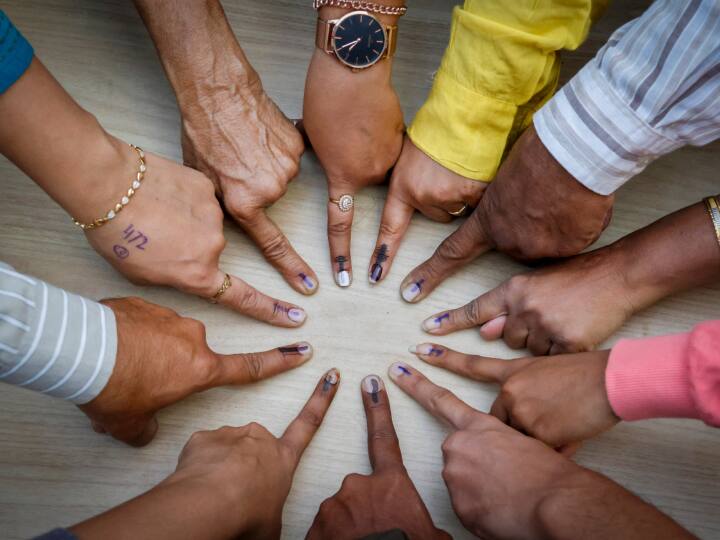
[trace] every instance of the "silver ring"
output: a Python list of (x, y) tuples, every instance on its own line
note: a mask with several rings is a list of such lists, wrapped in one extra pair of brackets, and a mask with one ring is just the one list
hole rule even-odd
[(348, 194), (344, 194), (338, 199), (334, 199), (330, 198), (330, 202), (331, 202), (337, 205), (341, 212), (349, 212), (354, 205), (354, 200), (353, 196)]
[(465, 215), (466, 214), (469, 207), (467, 204), (463, 204), (463, 205), (459, 210), (455, 211), (448, 211), (449, 214), (455, 217), (461, 217)]

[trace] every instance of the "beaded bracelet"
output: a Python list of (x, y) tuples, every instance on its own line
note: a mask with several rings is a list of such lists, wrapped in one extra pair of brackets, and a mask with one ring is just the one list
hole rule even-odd
[(719, 244), (720, 244), (720, 207), (715, 197), (711, 196), (704, 199), (705, 204), (715, 230), (716, 237)]
[(140, 148), (130, 143), (130, 147), (138, 153), (139, 161), (138, 170), (136, 176), (126, 194), (122, 196), (120, 202), (116, 204), (114, 208), (108, 211), (105, 216), (96, 219), (89, 223), (83, 223), (74, 218), (72, 218), (75, 225), (79, 226), (82, 230), (91, 230), (102, 226), (114, 218), (130, 201), (137, 189), (141, 187), (146, 169), (145, 156), (144, 151)]

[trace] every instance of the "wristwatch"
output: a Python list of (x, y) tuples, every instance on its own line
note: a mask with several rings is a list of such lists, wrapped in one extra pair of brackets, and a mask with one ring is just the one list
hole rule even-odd
[(335, 56), (340, 62), (354, 71), (358, 71), (370, 67), (382, 59), (392, 57), (395, 53), (397, 38), (397, 26), (385, 26), (374, 16), (366, 11), (353, 11), (336, 20), (324, 20), (318, 17), (316, 31), (316, 46), (327, 53)]

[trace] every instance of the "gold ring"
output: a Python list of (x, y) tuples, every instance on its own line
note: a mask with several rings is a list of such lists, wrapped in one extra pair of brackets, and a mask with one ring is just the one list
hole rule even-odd
[(210, 298), (210, 302), (214, 304), (218, 303), (221, 296), (231, 287), (232, 283), (230, 275), (226, 273), (223, 280), (222, 284), (214, 295)]
[(354, 200), (353, 196), (348, 194), (344, 194), (339, 199), (335, 199), (329, 198), (330, 202), (337, 205), (341, 212), (349, 212), (354, 205)]
[(467, 204), (463, 204), (463, 205), (459, 210), (455, 211), (448, 211), (449, 214), (455, 217), (461, 217), (465, 215), (466, 214), (469, 207)]

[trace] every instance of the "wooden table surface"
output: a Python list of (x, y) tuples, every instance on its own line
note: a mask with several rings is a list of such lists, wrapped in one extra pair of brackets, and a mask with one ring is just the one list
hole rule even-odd
[[(0, 538), (22, 538), (87, 518), (148, 489), (173, 470), (180, 449), (193, 431), (258, 421), (279, 434), (301, 406), (320, 374), (334, 365), (342, 371), (343, 382), (330, 413), (300, 465), (284, 514), (284, 538), (303, 538), (322, 500), (336, 492), (345, 474), (369, 472), (359, 382), (368, 373), (385, 375), (388, 364), (398, 359), (421, 365), (407, 353), (407, 346), (426, 340), (419, 323), (435, 311), (462, 304), (524, 269), (500, 254), (488, 254), (451, 279), (421, 305), (411, 306), (400, 300), (397, 287), (408, 271), (427, 257), (453, 228), (416, 216), (389, 279), (372, 289), (362, 275), (374, 245), (386, 188), (367, 189), (358, 196), (352, 251), (358, 274), (351, 289), (337, 289), (331, 277), (325, 230), (326, 179), (314, 156), (307, 154), (287, 196), (275, 205), (270, 214), (320, 276), (321, 291), (307, 299), (291, 290), (234, 224), (226, 222), (227, 245), (221, 264), (268, 294), (299, 303), (309, 311), (309, 321), (299, 330), (277, 329), (168, 289), (133, 287), (96, 255), (60, 208), (10, 163), (0, 157), (0, 257), (20, 270), (91, 298), (137, 295), (207, 323), (210, 346), (221, 352), (263, 350), (300, 339), (311, 341), (317, 351), (313, 360), (301, 368), (252, 387), (216, 389), (191, 398), (160, 413), (160, 430), (156, 439), (144, 449), (133, 449), (93, 433), (85, 417), (71, 404), (5, 385), (0, 393)], [(114, 134), (154, 152), (180, 160), (178, 108), (150, 40), (129, 0), (3, 0), (2, 7), (35, 46), (36, 52), (71, 94)], [(666, 420), (622, 425), (585, 445), (576, 459), (584, 465), (603, 472), (653, 503), (703, 538), (720, 538), (720, 433), (696, 421)], [(306, 68), (313, 48), (314, 15), (308, 1), (229, 0), (224, 4), (239, 40), (262, 77), (265, 87), (289, 117), (299, 117)], [(600, 241), (605, 244), (718, 190), (719, 144), (683, 149), (656, 162), (618, 193), (613, 222)], [(470, 537), (454, 515), (441, 476), (441, 443), (447, 431), (388, 381), (394, 416), (407, 468), (438, 525), (457, 538)], [(423, 102), (447, 40), (452, 3), (446, 0), (414, 0), (402, 24), (394, 78), (408, 120)], [(683, 331), (718, 314), (720, 288), (715, 286), (672, 297), (634, 318), (611, 340)], [(617, 2), (594, 28), (582, 50), (566, 55), (565, 80), (582, 65), (620, 23), (640, 14), (647, 1)], [(423, 371), (481, 410), (488, 410), (496, 392), (492, 386), (475, 383), (423, 364)], [(516, 355), (501, 344), (483, 342), (473, 330), (442, 338), (443, 343), (464, 351), (507, 357)]]

